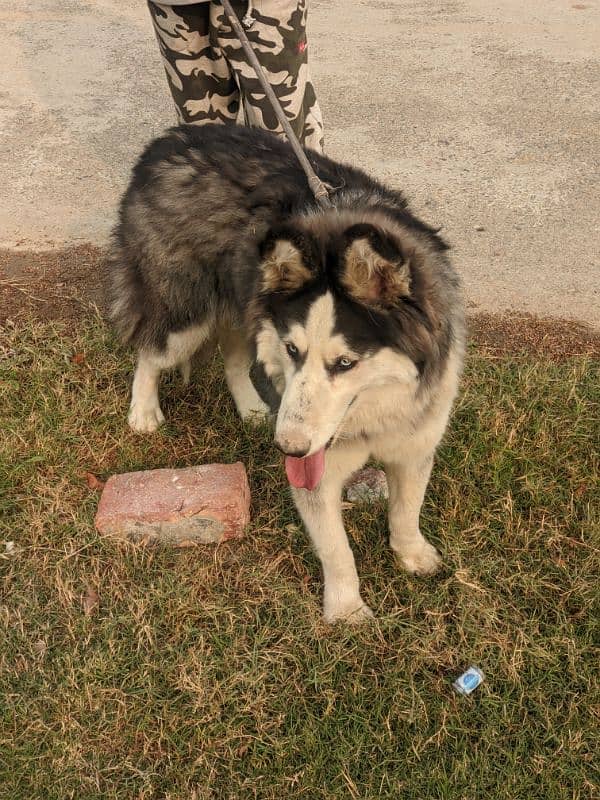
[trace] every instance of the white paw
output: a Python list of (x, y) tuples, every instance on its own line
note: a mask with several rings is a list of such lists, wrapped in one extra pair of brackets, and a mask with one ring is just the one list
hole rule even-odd
[(241, 374), (226, 374), (228, 385), (238, 413), (242, 420), (252, 425), (259, 424), (265, 419), (269, 412), (269, 408), (259, 396), (251, 383), (247, 373)]
[(137, 432), (152, 432), (157, 430), (160, 425), (164, 422), (165, 418), (159, 406), (143, 407), (137, 404), (131, 406), (128, 415), (128, 422), (130, 427)]
[(332, 602), (325, 601), (324, 606), (324, 618), (327, 623), (333, 623), (339, 621), (344, 621), (353, 624), (357, 624), (373, 618), (374, 616), (373, 611), (363, 602), (361, 597), (359, 596), (351, 600)]
[(442, 564), (442, 559), (437, 549), (424, 539), (417, 547), (403, 549), (401, 553), (397, 551), (398, 556), (404, 568), (410, 573), (421, 576), (431, 575), (438, 571)]
[(259, 427), (267, 421), (269, 417), (269, 411), (265, 405), (264, 411), (263, 409), (251, 409), (242, 414), (241, 415), (243, 421), (253, 427)]
[(244, 422), (254, 426), (260, 426), (269, 416), (270, 411), (267, 405), (254, 393), (247, 392), (248, 396), (244, 396), (235, 398), (236, 406), (239, 415)]

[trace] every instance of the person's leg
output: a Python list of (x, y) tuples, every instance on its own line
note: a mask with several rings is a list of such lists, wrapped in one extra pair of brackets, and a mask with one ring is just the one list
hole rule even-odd
[(155, 3), (149, 0), (148, 5), (159, 45), (169, 85), (176, 107), (179, 120), (184, 123), (200, 124), (208, 122), (228, 122), (236, 120), (239, 109), (239, 90), (235, 77), (222, 53), (213, 48), (209, 31), (210, 2), (198, 3), (192, 5), (174, 6)]
[[(292, 128), (303, 145), (321, 152), (323, 147), (323, 126), (321, 114), (308, 68), (308, 52), (306, 34), (307, 0), (254, 0), (251, 9), (253, 23), (247, 31), (248, 37), (273, 89), (290, 121)], [(235, 72), (241, 90), (245, 115), (249, 125), (261, 127), (281, 135), (282, 129), (252, 67), (247, 60), (235, 33), (225, 19), (222, 6), (211, 2), (211, 29), (216, 32), (221, 51)], [(240, 19), (246, 15), (248, 4), (245, 0), (233, 0), (232, 4)]]

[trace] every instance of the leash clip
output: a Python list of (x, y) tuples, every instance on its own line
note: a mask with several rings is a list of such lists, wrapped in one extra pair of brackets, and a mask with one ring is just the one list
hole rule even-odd
[(253, 16), (249, 13), (247, 13), (241, 20), (242, 24), (246, 30), (248, 30), (252, 28), (255, 22), (255, 20)]

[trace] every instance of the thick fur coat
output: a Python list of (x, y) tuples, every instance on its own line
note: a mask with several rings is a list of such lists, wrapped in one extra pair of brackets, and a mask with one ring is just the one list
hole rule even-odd
[(242, 418), (275, 412), (275, 444), (285, 453), (285, 467), (298, 508), (323, 564), (326, 619), (359, 618), (372, 614), (360, 596), (358, 577), (341, 518), (341, 491), (345, 479), (371, 456), (383, 461), (388, 479), (390, 543), (408, 570), (428, 574), (439, 566), (439, 555), (419, 532), (419, 513), (436, 448), (444, 432), (458, 384), (464, 341), (463, 307), (458, 278), (448, 258), (447, 247), (434, 230), (411, 214), (402, 195), (378, 183), (361, 171), (312, 152), (307, 153), (318, 175), (334, 188), (332, 211), (317, 207), (290, 146), (264, 131), (232, 126), (181, 126), (153, 142), (141, 156), (122, 202), (109, 263), (108, 280), (112, 318), (123, 339), (139, 351), (129, 416), (132, 428), (152, 432), (163, 420), (158, 397), (160, 371), (179, 366), (186, 375), (193, 352), (217, 340), (223, 353), (227, 382)]

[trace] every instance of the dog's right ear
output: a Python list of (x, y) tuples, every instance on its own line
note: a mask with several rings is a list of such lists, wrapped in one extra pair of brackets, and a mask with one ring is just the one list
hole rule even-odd
[(292, 293), (298, 290), (315, 277), (312, 268), (312, 242), (302, 233), (290, 228), (280, 228), (271, 231), (264, 241), (261, 247), (262, 275), (261, 284), (261, 291), (266, 293), (277, 292)]

